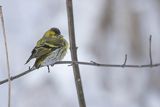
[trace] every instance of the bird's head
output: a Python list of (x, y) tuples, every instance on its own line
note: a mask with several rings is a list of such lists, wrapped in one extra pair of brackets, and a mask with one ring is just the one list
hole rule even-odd
[(56, 33), (54, 34), (60, 35), (61, 33), (59, 29), (57, 28), (51, 28), (50, 31)]
[(57, 28), (53, 28), (55, 27), (52, 28), (45, 33), (44, 37), (50, 38), (61, 35), (61, 33), (59, 29)]

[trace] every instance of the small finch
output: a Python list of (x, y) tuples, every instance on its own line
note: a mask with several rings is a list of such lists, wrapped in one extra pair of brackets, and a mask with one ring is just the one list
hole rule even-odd
[(49, 65), (54, 65), (55, 62), (58, 61), (62, 60), (66, 54), (67, 52), (67, 50), (69, 46), (68, 47), (68, 42), (65, 40), (61, 34), (60, 30), (57, 28), (51, 28), (51, 29), (47, 31), (44, 35), (37, 43), (35, 47), (32, 51), (31, 55), (28, 60), (27, 60), (25, 64), (27, 64), (31, 59), (36, 58), (36, 60), (32, 68), (36, 68), (37, 69), (41, 67), (45, 66), (49, 67)]

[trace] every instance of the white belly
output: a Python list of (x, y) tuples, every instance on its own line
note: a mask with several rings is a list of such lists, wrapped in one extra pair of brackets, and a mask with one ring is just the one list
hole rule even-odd
[(54, 51), (47, 57), (46, 58), (41, 65), (42, 66), (52, 65), (53, 64), (57, 61), (58, 61), (62, 60), (66, 53), (65, 51), (64, 53), (62, 48), (59, 49), (57, 49)]

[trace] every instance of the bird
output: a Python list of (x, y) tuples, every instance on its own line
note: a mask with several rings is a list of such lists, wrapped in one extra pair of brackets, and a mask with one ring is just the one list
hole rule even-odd
[(67, 40), (65, 39), (64, 38), (59, 29), (55, 27), (52, 28), (45, 32), (45, 33), (41, 39), (36, 43), (36, 45), (32, 51), (30, 56), (26, 62), (25, 64), (26, 64), (31, 60), (35, 58), (36, 59), (34, 64), (32, 68), (31, 69), (35, 68), (36, 69), (40, 68), (41, 67), (47, 66), (48, 67), (48, 71), (50, 72), (49, 67), (49, 65), (54, 65), (54, 63), (58, 62), (56, 61), (61, 61), (64, 57), (66, 54), (69, 47)]

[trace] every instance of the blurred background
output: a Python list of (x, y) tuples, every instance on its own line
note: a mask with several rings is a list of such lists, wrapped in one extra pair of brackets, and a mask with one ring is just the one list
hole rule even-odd
[[(73, 0), (75, 25), (76, 40), (78, 48), (78, 55), (79, 61), (95, 61), (100, 63), (117, 64), (123, 64), (125, 55), (126, 53), (128, 56), (127, 64), (149, 64), (149, 35), (152, 34), (152, 47), (153, 63), (157, 63), (160, 62), (160, 53), (159, 49), (160, 43), (160, 0)], [(139, 69), (137, 68), (109, 68), (88, 66), (80, 65), (80, 70), (87, 107), (160, 107), (160, 67)], [(63, 35), (68, 41), (68, 30), (66, 8), (66, 0), (1, 0), (0, 5), (3, 6), (3, 11), (6, 30), (8, 42), (11, 71), (11, 75), (15, 75), (23, 72), (28, 69), (28, 67), (33, 65), (34, 61), (33, 59), (29, 64), (25, 65), (24, 64), (30, 55), (37, 41), (43, 36), (44, 32), (52, 27), (58, 27)], [(65, 65), (56, 65), (51, 68), (51, 73), (48, 73), (46, 67), (34, 71), (12, 82), (12, 107), (78, 107), (78, 101), (72, 68), (71, 66)], [(0, 28), (0, 80), (7, 79), (7, 72), (3, 37), (2, 32), (2, 28)], [(8, 88), (8, 84), (0, 85), (0, 107), (7, 107)], [(70, 60), (70, 52), (69, 50), (64, 60)]]

